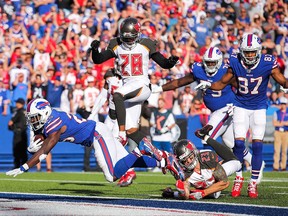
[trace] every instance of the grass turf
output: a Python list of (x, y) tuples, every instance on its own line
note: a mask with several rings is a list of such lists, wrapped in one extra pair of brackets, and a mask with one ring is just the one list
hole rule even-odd
[[(73, 173), (61, 172), (48, 173), (28, 172), (14, 178), (9, 176), (6, 176), (5, 173), (0, 173), (0, 192), (14, 192), (25, 193), (48, 194), (55, 194), (79, 196), (93, 196), (116, 197), (134, 198), (141, 199), (157, 198), (162, 199), (161, 194), (163, 189), (169, 186), (175, 189), (174, 183), (175, 183), (174, 179), (170, 174), (164, 175), (160, 173), (144, 172), (137, 172), (137, 178), (133, 184), (128, 187), (119, 187), (114, 183), (108, 183), (101, 172), (91, 173)], [(253, 205), (262, 205), (271, 206), (288, 207), (288, 176), (287, 172), (265, 172), (262, 183), (258, 186), (259, 196), (257, 199), (250, 199), (247, 195), (247, 188), (248, 182), (245, 181), (242, 191), (242, 196), (233, 199), (230, 195), (234, 177), (230, 177), (230, 188), (222, 192), (222, 196), (218, 199), (203, 199), (212, 202), (217, 202), (238, 203)], [(249, 179), (249, 173), (244, 173), (245, 180)]]

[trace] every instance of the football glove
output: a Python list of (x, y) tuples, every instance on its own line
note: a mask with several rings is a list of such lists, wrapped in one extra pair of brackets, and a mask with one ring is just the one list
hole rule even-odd
[(202, 81), (193, 89), (198, 90), (203, 90), (204, 91), (211, 87), (211, 83), (207, 81)]
[(152, 89), (152, 93), (159, 93), (163, 92), (163, 90), (162, 86), (156, 86), (158, 87), (153, 87)]
[(38, 139), (35, 141), (31, 142), (28, 148), (27, 147), (28, 152), (33, 153), (37, 152), (41, 147), (44, 141), (39, 138), (40, 139)]
[(227, 105), (226, 103), (227, 111), (227, 112), (229, 116), (233, 116), (234, 112), (235, 105), (234, 107), (233, 103), (228, 103)]
[(204, 190), (201, 190), (197, 189), (192, 191), (191, 192), (189, 196), (189, 199), (195, 200), (199, 200), (203, 198), (205, 195), (205, 194)]
[(97, 40), (93, 40), (95, 41), (92, 41), (90, 46), (92, 50), (93, 50), (97, 51), (99, 47), (100, 43), (101, 42)]
[(162, 197), (165, 198), (173, 198), (174, 196), (174, 192), (171, 187), (168, 187), (164, 189), (162, 193)]
[(28, 170), (29, 168), (27, 164), (26, 163), (24, 164), (18, 168), (11, 170), (7, 172), (6, 171), (6, 175), (16, 177), (16, 176), (21, 174)]
[(288, 88), (284, 88), (283, 86), (280, 86), (280, 91), (284, 92), (285, 94), (288, 93)]
[(179, 63), (179, 61), (178, 63), (179, 57), (177, 56), (173, 56), (173, 55), (168, 58), (169, 63), (173, 64), (174, 66)]

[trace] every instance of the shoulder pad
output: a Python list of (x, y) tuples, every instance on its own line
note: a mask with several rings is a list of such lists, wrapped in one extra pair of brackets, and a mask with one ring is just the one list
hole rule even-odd
[(111, 39), (109, 44), (107, 48), (108, 49), (112, 50), (113, 52), (114, 50), (117, 46), (121, 45), (122, 42), (121, 42), (119, 37)]
[(143, 38), (141, 39), (140, 39), (139, 43), (144, 46), (148, 48), (149, 50), (150, 55), (151, 55), (156, 52), (157, 52), (157, 46), (158, 42), (156, 40), (152, 40), (148, 38)]

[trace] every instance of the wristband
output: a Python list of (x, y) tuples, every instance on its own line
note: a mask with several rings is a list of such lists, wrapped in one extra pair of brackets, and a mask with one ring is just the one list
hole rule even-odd
[(29, 169), (29, 165), (28, 167), (27, 163), (23, 164), (21, 167), (20, 165), (20, 170), (23, 171), (23, 172), (28, 170)]

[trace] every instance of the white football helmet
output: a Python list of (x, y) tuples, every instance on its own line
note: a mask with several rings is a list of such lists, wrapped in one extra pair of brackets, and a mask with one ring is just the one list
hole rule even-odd
[[(245, 64), (249, 65), (253, 65), (257, 63), (260, 59), (262, 50), (261, 40), (257, 35), (253, 34), (245, 34), (242, 39), (240, 45), (240, 53), (241, 57)], [(254, 54), (253, 55), (249, 54), (251, 53), (254, 52)]]
[(47, 121), (52, 112), (52, 109), (50, 104), (47, 100), (38, 98), (40, 99), (34, 99), (29, 102), (26, 109), (26, 114), (29, 125), (32, 127), (33, 131), (36, 131), (42, 128)]
[(210, 76), (211, 76), (215, 75), (218, 71), (222, 64), (223, 58), (222, 52), (216, 47), (209, 47), (211, 48), (207, 49), (203, 57), (203, 63), (206, 73)]

